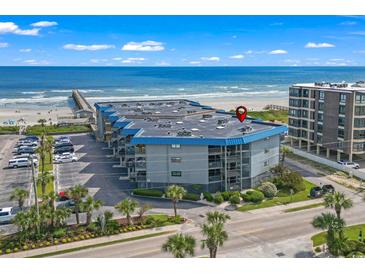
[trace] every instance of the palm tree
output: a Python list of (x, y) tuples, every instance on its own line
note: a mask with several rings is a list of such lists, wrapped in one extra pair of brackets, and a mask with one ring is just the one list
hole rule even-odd
[(79, 224), (80, 222), (79, 218), (80, 208), (82, 201), (83, 197), (84, 199), (88, 193), (88, 189), (85, 187), (79, 184), (78, 184), (68, 190), (69, 197), (74, 201), (75, 207), (74, 205), (76, 217), (76, 223)]
[(51, 153), (53, 148), (53, 144), (52, 139), (46, 138), (45, 143), (45, 151), (48, 153), (49, 157), (49, 163), (52, 163), (52, 153)]
[(281, 162), (282, 166), (285, 160), (286, 155), (290, 153), (291, 153), (291, 151), (288, 147), (284, 146), (281, 146), (280, 150), (282, 155), (281, 160)]
[(11, 194), (10, 199), (10, 201), (17, 201), (20, 209), (23, 210), (23, 208), (25, 201), (29, 196), (29, 191), (26, 190), (21, 188), (15, 188)]
[(230, 216), (227, 214), (217, 211), (212, 211), (214, 212), (208, 212), (207, 215), (207, 222), (211, 224), (219, 223), (223, 223), (223, 224), (228, 220), (230, 219)]
[(172, 185), (168, 187), (166, 191), (166, 196), (171, 199), (173, 204), (174, 212), (175, 217), (177, 217), (177, 202), (182, 199), (186, 192), (185, 188), (182, 187), (177, 185)]
[(142, 224), (144, 223), (144, 219), (143, 216), (146, 212), (152, 208), (149, 204), (145, 204), (141, 205), (138, 211), (138, 215), (139, 219)]
[(167, 242), (162, 245), (162, 250), (165, 252), (169, 252), (176, 258), (184, 258), (188, 256), (194, 256), (194, 250), (196, 245), (196, 241), (195, 238), (189, 235), (184, 235), (180, 233), (180, 234), (175, 235), (171, 236), (168, 238)]
[(337, 217), (335, 214), (331, 213), (322, 213), (321, 215), (314, 218), (312, 224), (315, 228), (318, 228), (323, 230), (327, 230), (327, 243), (328, 247), (332, 253), (332, 248), (336, 240), (336, 238), (344, 236), (343, 235), (343, 230), (345, 226), (345, 221), (342, 219)]
[(224, 225), (221, 223), (218, 223), (214, 224), (203, 224), (202, 229), (202, 234), (207, 238), (203, 240), (202, 239), (202, 244), (201, 246), (203, 250), (206, 246), (209, 250), (210, 256), (210, 258), (216, 258), (218, 247), (223, 246), (224, 242), (228, 239), (228, 235), (227, 233), (224, 229)]
[(353, 203), (351, 199), (346, 197), (347, 196), (343, 193), (337, 192), (329, 194), (326, 195), (324, 200), (325, 202), (325, 206), (328, 207), (334, 208), (337, 216), (337, 218), (341, 218), (341, 210), (351, 208), (353, 205)]
[(98, 200), (94, 200), (91, 196), (88, 196), (85, 201), (85, 202), (82, 203), (82, 208), (85, 213), (86, 211), (86, 225), (88, 225), (91, 223), (92, 215), (92, 214), (94, 210), (98, 210), (102, 205), (102, 201)]
[(132, 223), (131, 215), (133, 214), (138, 206), (138, 202), (132, 199), (128, 198), (126, 198), (117, 204), (115, 207), (118, 211), (127, 217), (128, 225), (131, 225)]
[(42, 127), (44, 127), (46, 122), (47, 122), (47, 120), (42, 118), (43, 119), (39, 119), (38, 122), (39, 123), (40, 123)]
[(66, 220), (70, 217), (72, 213), (71, 209), (67, 208), (57, 208), (55, 212), (55, 227), (57, 227), (65, 225)]
[(41, 173), (38, 179), (38, 184), (41, 184), (42, 195), (45, 195), (46, 193), (46, 188), (48, 183), (53, 182), (54, 178), (53, 174), (51, 172), (47, 171), (46, 171), (42, 173)]

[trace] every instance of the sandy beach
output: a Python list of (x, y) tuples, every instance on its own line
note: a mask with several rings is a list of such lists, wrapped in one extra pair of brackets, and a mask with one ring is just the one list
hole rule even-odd
[(0, 108), (0, 125), (5, 125), (9, 124), (9, 120), (11, 123), (12, 121), (16, 123), (18, 120), (23, 119), (27, 125), (32, 125), (37, 123), (39, 119), (46, 119), (48, 122), (57, 123), (59, 117), (66, 116), (72, 116), (72, 109), (67, 107), (63, 107), (61, 108), (37, 109), (15, 108)]

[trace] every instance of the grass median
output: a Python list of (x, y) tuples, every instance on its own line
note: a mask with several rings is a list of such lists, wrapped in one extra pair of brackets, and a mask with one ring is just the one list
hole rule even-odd
[(39, 258), (48, 257), (75, 252), (87, 249), (102, 247), (121, 243), (132, 241), (160, 236), (173, 233), (176, 232), (172, 230), (170, 231), (166, 231), (149, 234), (123, 239), (95, 244), (84, 246), (77, 247), (64, 250), (55, 251), (55, 252), (46, 253), (38, 255), (27, 257), (30, 258)]
[(317, 203), (304, 206), (292, 208), (284, 210), (285, 213), (295, 212), (303, 210), (310, 209), (318, 207), (324, 206), (324, 203), (322, 202), (318, 203)]

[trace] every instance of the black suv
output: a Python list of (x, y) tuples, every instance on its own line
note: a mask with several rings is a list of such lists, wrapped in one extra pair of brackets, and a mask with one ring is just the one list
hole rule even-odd
[(324, 194), (330, 193), (331, 194), (335, 192), (335, 189), (332, 185), (328, 184), (327, 185), (323, 185), (322, 188), (323, 195)]
[(74, 150), (73, 146), (62, 146), (64, 147), (55, 148), (54, 153), (55, 154), (61, 154), (67, 152), (74, 152)]

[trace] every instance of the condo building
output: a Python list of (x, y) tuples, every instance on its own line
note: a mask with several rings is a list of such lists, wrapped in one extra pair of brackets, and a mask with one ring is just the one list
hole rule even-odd
[(128, 179), (143, 188), (163, 188), (171, 184), (183, 185), (188, 189), (199, 184), (201, 190), (211, 192), (229, 190), (239, 190), (255, 186), (264, 178), (269, 175), (270, 168), (278, 164), (279, 160), (280, 136), (288, 130), (286, 126), (248, 118), (242, 123), (231, 113), (219, 110), (188, 100), (158, 100), (150, 101), (103, 102), (95, 104), (97, 115), (97, 139), (106, 142), (113, 151), (113, 156), (120, 160), (120, 165), (128, 168)]
[(296, 146), (307, 151), (312, 151), (318, 154), (324, 153), (328, 159), (332, 155), (336, 155), (337, 160), (344, 159), (352, 161), (354, 155), (360, 156), (365, 153), (365, 83), (361, 81), (352, 84), (344, 83), (326, 83), (298, 84), (292, 85), (289, 89), (289, 134), (292, 146)]

